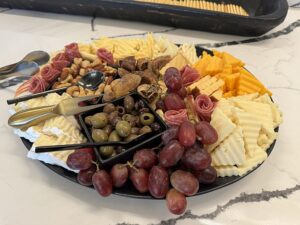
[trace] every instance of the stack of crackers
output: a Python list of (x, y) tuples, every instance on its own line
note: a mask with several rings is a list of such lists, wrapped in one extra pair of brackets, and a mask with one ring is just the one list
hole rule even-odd
[(245, 95), (236, 97), (232, 97), (227, 99), (223, 98), (219, 101), (212, 115), (211, 124), (217, 131), (218, 135), (218, 140), (215, 144), (206, 146), (212, 157), (212, 164), (216, 169), (219, 177), (231, 176), (235, 175), (242, 176), (264, 161), (267, 157), (266, 151), (277, 137), (277, 133), (273, 130), (282, 122), (282, 115), (277, 106), (271, 99), (268, 94), (265, 94), (260, 96), (259, 93)]

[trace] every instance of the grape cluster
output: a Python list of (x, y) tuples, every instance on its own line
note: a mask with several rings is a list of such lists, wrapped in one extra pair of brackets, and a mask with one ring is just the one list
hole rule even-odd
[(216, 130), (207, 122), (200, 122), (195, 125), (188, 121), (184, 121), (179, 127), (174, 126), (165, 131), (162, 137), (162, 142), (165, 146), (160, 149), (141, 149), (134, 154), (132, 161), (122, 164), (115, 164), (109, 172), (98, 168), (93, 161), (95, 157), (92, 149), (80, 149), (69, 155), (67, 165), (72, 169), (80, 170), (76, 178), (80, 184), (87, 186), (93, 185), (95, 189), (100, 195), (104, 197), (108, 196), (112, 193), (113, 187), (121, 188), (129, 179), (136, 190), (141, 193), (149, 192), (154, 198), (166, 198), (168, 210), (175, 214), (180, 214), (184, 212), (187, 205), (186, 196), (191, 196), (197, 193), (201, 184), (210, 184), (214, 182), (217, 176), (216, 171), (211, 165), (211, 159), (210, 155), (203, 147), (203, 143), (212, 143), (217, 140)]

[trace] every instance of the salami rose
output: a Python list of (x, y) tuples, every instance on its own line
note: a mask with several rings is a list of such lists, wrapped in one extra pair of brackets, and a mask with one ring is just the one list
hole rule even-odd
[(211, 118), (211, 115), (215, 107), (215, 103), (206, 95), (199, 95), (195, 100), (195, 107), (198, 114), (201, 119), (206, 121), (209, 122), (210, 122)]
[(68, 61), (73, 61), (75, 57), (76, 58), (80, 58), (81, 56), (80, 52), (79, 51), (78, 44), (76, 43), (72, 43), (70, 44), (65, 46), (65, 54), (66, 54), (68, 59), (70, 60)]
[(29, 91), (32, 93), (39, 93), (45, 91), (48, 86), (48, 83), (40, 76), (35, 76), (31, 78), (30, 81)]
[(41, 76), (45, 81), (49, 83), (53, 81), (60, 75), (60, 71), (56, 69), (52, 66), (50, 65), (48, 65), (44, 67), (41, 71)]
[(187, 110), (185, 109), (181, 109), (179, 110), (170, 110), (166, 111), (164, 115), (166, 123), (169, 125), (176, 125), (178, 126), (183, 122), (187, 120), (188, 120)]
[(62, 52), (63, 53), (58, 53), (52, 60), (52, 62), (59, 61), (68, 61), (68, 57), (67, 57), (66, 53)]
[(180, 70), (180, 71), (182, 78), (182, 82), (184, 86), (187, 86), (191, 84), (200, 79), (200, 76), (198, 72), (194, 69), (187, 65)]
[(100, 48), (97, 50), (97, 54), (98, 58), (102, 60), (107, 62), (107, 63), (111, 65), (114, 64), (113, 54), (111, 52), (104, 48)]
[(64, 70), (62, 69), (69, 66), (70, 64), (70, 62), (66, 60), (59, 60), (57, 61), (53, 61), (51, 65), (52, 65), (53, 68), (59, 71), (60, 71)]

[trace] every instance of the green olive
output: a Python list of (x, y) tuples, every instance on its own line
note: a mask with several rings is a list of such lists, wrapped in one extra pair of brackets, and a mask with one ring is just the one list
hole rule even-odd
[(114, 147), (112, 146), (103, 146), (99, 148), (100, 155), (106, 158), (111, 157), (114, 151)]
[(152, 132), (152, 130), (149, 126), (145, 126), (141, 128), (139, 132), (141, 135), (144, 134), (151, 132)]
[(129, 136), (124, 139), (124, 141), (129, 142), (137, 138), (139, 136), (135, 134), (130, 134)]
[(136, 124), (136, 117), (130, 114), (125, 114), (122, 116), (122, 120), (127, 121), (133, 128)]
[(104, 142), (108, 140), (108, 136), (106, 132), (101, 129), (92, 129), (92, 137), (95, 142)]
[(107, 113), (101, 112), (102, 113), (97, 113), (92, 116), (91, 119), (92, 126), (95, 128), (102, 128), (106, 126), (108, 122), (108, 117)]
[(126, 121), (119, 121), (116, 125), (116, 130), (119, 136), (124, 137), (126, 137), (130, 135), (131, 131), (131, 125)]
[(133, 109), (135, 105), (135, 103), (133, 97), (128, 95), (128, 97), (127, 95), (124, 99), (124, 107), (127, 113), (130, 113)]
[(114, 104), (110, 103), (108, 103), (104, 106), (103, 111), (104, 112), (108, 114), (114, 111), (115, 111), (115, 107)]
[(154, 121), (154, 115), (150, 113), (144, 113), (140, 115), (140, 120), (143, 125), (151, 125)]
[(110, 135), (111, 131), (112, 133), (113, 127), (111, 124), (107, 124), (103, 129), (103, 131), (107, 133), (107, 135)]
[(116, 130), (113, 130), (110, 134), (108, 140), (109, 141), (121, 141), (121, 138), (118, 134)]
[(118, 112), (116, 111), (111, 112), (108, 116), (108, 119), (111, 124), (112, 122), (112, 120), (116, 117), (118, 117)]
[(92, 124), (91, 120), (92, 116), (87, 116), (87, 118), (86, 116), (84, 120), (86, 124), (91, 126)]
[(121, 117), (117, 116), (113, 118), (110, 123), (111, 123), (111, 124), (114, 128), (118, 122), (122, 120)]

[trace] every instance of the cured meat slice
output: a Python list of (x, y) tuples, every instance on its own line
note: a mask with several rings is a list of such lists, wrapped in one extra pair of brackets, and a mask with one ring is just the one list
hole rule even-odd
[(97, 54), (98, 58), (102, 60), (107, 62), (107, 63), (111, 65), (114, 64), (113, 54), (111, 52), (104, 48), (100, 48), (97, 50)]
[(70, 62), (66, 60), (59, 60), (57, 61), (53, 61), (51, 65), (52, 65), (53, 68), (59, 71), (60, 71), (64, 70), (62, 69), (69, 66), (70, 64)]
[(67, 53), (61, 52), (63, 53), (58, 53), (52, 60), (52, 62), (59, 61), (63, 61), (61, 60), (65, 61), (68, 61), (69, 60), (67, 55), (65, 54)]
[(75, 58), (80, 58), (81, 56), (80, 52), (79, 51), (78, 44), (76, 43), (72, 43), (70, 44), (65, 46), (65, 53), (67, 57), (69, 60), (70, 61), (72, 62), (74, 59)]
[(49, 83), (53, 81), (60, 75), (60, 71), (56, 69), (51, 65), (48, 65), (44, 67), (41, 71), (41, 76), (45, 81)]
[(195, 107), (198, 114), (201, 119), (206, 121), (210, 122), (211, 118), (211, 115), (215, 107), (215, 102), (212, 101), (211, 98), (206, 95), (200, 94), (200, 96), (199, 94), (195, 100)]
[(168, 125), (176, 125), (178, 126), (183, 122), (187, 120), (188, 120), (187, 110), (185, 109), (181, 109), (179, 110), (169, 110), (165, 112), (164, 116), (166, 121)]
[(194, 69), (187, 65), (180, 70), (180, 71), (182, 78), (182, 82), (184, 86), (188, 86), (196, 81), (198, 81), (200, 78), (200, 76), (198, 72)]
[(40, 76), (35, 76), (31, 78), (30, 81), (29, 91), (32, 93), (37, 93), (42, 92), (46, 90), (48, 86), (48, 83)]

